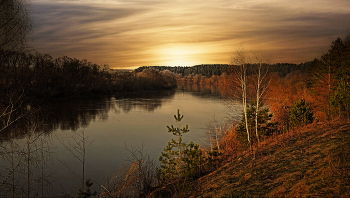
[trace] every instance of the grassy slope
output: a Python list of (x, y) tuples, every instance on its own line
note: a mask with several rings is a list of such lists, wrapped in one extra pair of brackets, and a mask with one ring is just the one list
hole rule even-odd
[(350, 197), (350, 122), (337, 120), (330, 123), (321, 123), (309, 125), (303, 128), (290, 133), (280, 135), (266, 141), (261, 144), (257, 155), (256, 160), (252, 160), (252, 155), (248, 152), (238, 159), (234, 159), (215, 171), (196, 180), (189, 181), (184, 185), (169, 185), (152, 193), (150, 197), (158, 197), (166, 191), (172, 190), (173, 197), (249, 197), (308, 196), (321, 196)]

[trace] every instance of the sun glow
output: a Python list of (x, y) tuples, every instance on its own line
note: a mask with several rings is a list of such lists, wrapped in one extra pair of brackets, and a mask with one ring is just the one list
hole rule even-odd
[(158, 47), (156, 54), (158, 55), (159, 65), (176, 66), (191, 66), (202, 63), (198, 55), (204, 51), (204, 50), (197, 47), (186, 45), (166, 45), (168, 46), (163, 46), (159, 48)]

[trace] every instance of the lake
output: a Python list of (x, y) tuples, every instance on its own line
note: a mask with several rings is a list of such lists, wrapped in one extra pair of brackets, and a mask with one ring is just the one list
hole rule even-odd
[[(76, 195), (81, 184), (75, 175), (82, 177), (81, 151), (78, 147), (75, 151), (75, 147), (83, 144), (82, 140), (85, 138), (85, 179), (90, 178), (94, 181), (93, 187), (98, 190), (108, 177), (120, 167), (130, 154), (125, 148), (143, 147), (143, 152), (158, 162), (158, 158), (166, 145), (173, 138), (178, 138), (167, 131), (167, 125), (177, 126), (174, 117), (178, 108), (184, 117), (180, 124), (183, 128), (187, 124), (190, 131), (182, 136), (185, 143), (192, 141), (204, 147), (209, 144), (205, 141), (206, 131), (210, 130), (209, 123), (218, 128), (220, 124), (229, 123), (240, 119), (240, 110), (236, 103), (228, 110), (228, 101), (220, 95), (215, 86), (191, 85), (182, 85), (173, 90), (119, 95), (92, 99), (90, 98), (53, 101), (44, 105), (46, 110), (41, 119), (42, 126), (38, 127), (31, 140), (30, 155), (33, 159), (28, 160), (24, 157), (17, 169), (16, 176), (8, 180), (9, 184), (14, 181), (26, 187), (16, 189), (16, 194), (29, 191), (33, 194), (43, 194), (48, 195), (53, 192), (57, 195), (63, 195), (67, 194)], [(23, 150), (28, 140), (28, 135), (20, 135), (12, 139), (11, 143), (4, 141), (1, 146), (7, 151), (13, 151), (15, 146)], [(8, 157), (3, 157), (1, 172), (2, 170), (1, 180), (7, 172), (16, 160)], [(13, 154), (14, 158), (20, 158), (20, 154)], [(11, 191), (11, 187), (4, 186), (5, 190)], [(30, 184), (28, 189), (28, 180), (33, 180)], [(42, 134), (36, 140), (37, 134)], [(46, 191), (40, 191), (43, 186)]]

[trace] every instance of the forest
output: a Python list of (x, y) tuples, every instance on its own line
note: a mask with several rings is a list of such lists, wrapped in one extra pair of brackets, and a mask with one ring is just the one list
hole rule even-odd
[(131, 92), (135, 91), (165, 89), (173, 88), (176, 84), (175, 75), (168, 71), (160, 71), (152, 69), (145, 70), (137, 73), (112, 73), (107, 65), (102, 65), (94, 64), (85, 60), (78, 60), (74, 58), (64, 57), (53, 59), (50, 55), (37, 53), (35, 55), (22, 52), (2, 50), (0, 59), (1, 59), (0, 71), (2, 74), (0, 79), (1, 85), (1, 92), (5, 95), (15, 92), (24, 92), (28, 96), (40, 98), (75, 97), (85, 95), (94, 95), (123, 92)]

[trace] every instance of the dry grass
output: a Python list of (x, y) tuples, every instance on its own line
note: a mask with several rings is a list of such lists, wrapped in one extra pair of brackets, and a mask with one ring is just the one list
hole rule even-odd
[[(187, 181), (180, 181), (187, 188), (182, 191), (181, 197), (282, 197), (326, 197), (350, 197), (350, 121), (345, 121), (337, 120), (329, 123), (315, 123), (289, 133), (278, 135), (266, 140), (259, 145), (259, 150), (254, 161), (252, 153), (246, 152), (238, 157), (233, 158), (223, 166), (215, 171), (202, 177), (197, 180)], [(153, 197), (170, 197), (172, 194), (170, 190), (166, 195), (162, 196), (161, 189), (157, 191), (153, 192)], [(171, 184), (174, 186), (178, 185), (178, 191), (181, 191), (181, 185), (177, 184)]]

